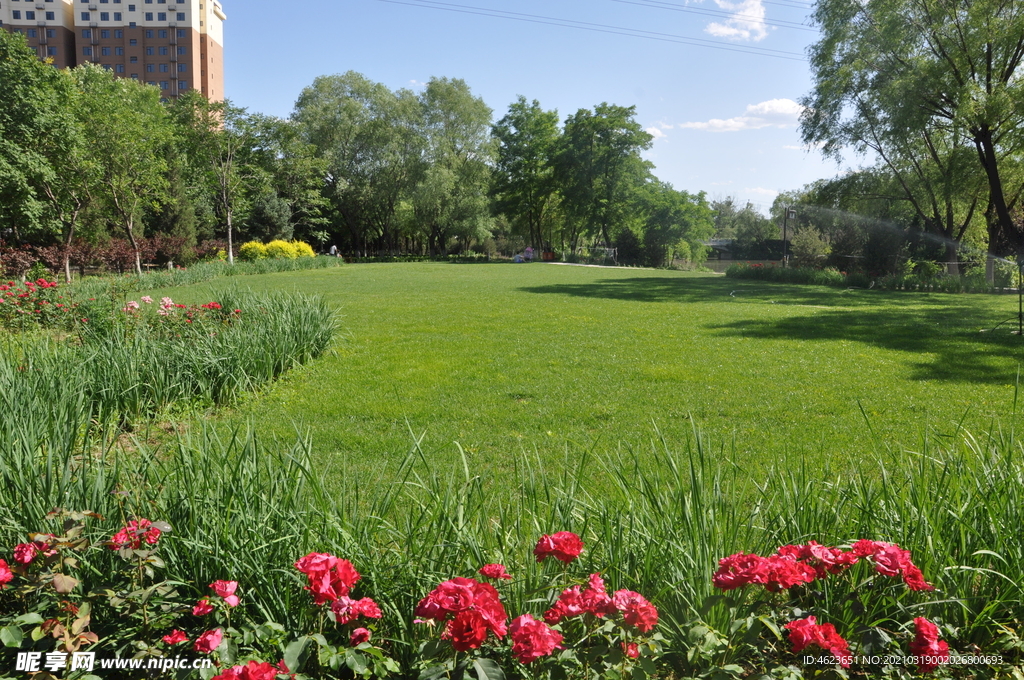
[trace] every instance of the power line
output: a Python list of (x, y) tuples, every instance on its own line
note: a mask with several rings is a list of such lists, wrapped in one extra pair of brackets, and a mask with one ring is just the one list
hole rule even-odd
[(598, 32), (722, 50), (740, 53), (797, 61), (807, 61), (800, 53), (748, 46), (727, 45), (719, 42), (697, 38), (587, 22), (506, 11), (441, 2), (434, 0), (378, 0), (379, 2), (497, 18)]
[(780, 28), (816, 32), (818, 30), (796, 22), (792, 22), (781, 20), (765, 21), (763, 17), (752, 15), (733, 13), (725, 11), (700, 8), (695, 8), (669, 3), (628, 0), (611, 0), (618, 3), (681, 12), (686, 12), (708, 16), (721, 17), (731, 19), (743, 19), (760, 22), (764, 25)]

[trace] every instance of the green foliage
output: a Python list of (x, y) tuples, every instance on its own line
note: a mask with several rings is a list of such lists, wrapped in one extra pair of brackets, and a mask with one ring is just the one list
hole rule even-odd
[(790, 242), (793, 264), (798, 267), (818, 268), (825, 264), (832, 249), (828, 241), (814, 227), (802, 227), (795, 230)]

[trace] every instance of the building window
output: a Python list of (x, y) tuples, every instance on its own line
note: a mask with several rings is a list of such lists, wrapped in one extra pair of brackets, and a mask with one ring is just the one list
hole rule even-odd
[(129, 62), (135, 64), (133, 63), (138, 63), (138, 58), (135, 56), (131, 56)]
[(158, 37), (161, 38), (168, 38), (168, 31), (166, 30), (159, 30), (158, 33)]
[(92, 47), (88, 46), (84, 46), (86, 47), (83, 47), (83, 55), (86, 56), (92, 56)]
[(136, 26), (136, 22), (129, 22), (129, 27), (131, 28), (135, 28)]
[(183, 63), (179, 63), (177, 68), (178, 72), (187, 72), (187, 65)]
[[(114, 31), (114, 37), (117, 39), (123, 39), (123, 30), (119, 29), (118, 29)], [(119, 19), (119, 15), (115, 14), (115, 19)]]
[(114, 12), (114, 21), (122, 21), (122, 13), (118, 12)]
[(91, 29), (84, 29), (83, 28), (82, 33), (83, 38), (91, 38)]
[(134, 74), (131, 74), (131, 79), (136, 80), (136, 81), (139, 80), (139, 76), (140, 75), (132, 73)]
[(185, 21), (186, 17), (185, 13), (180, 12), (176, 14), (176, 17), (177, 21)]
[(146, 67), (146, 72), (147, 72), (151, 73), (155, 71), (155, 68), (153, 64), (147, 64)]
[(103, 69), (106, 70), (110, 71), (112, 70), (112, 66), (109, 64), (102, 64)]
[(123, 56), (124, 55), (124, 51), (123, 47), (115, 47), (115, 55), (119, 56)]
[(25, 15), (26, 20), (35, 20), (35, 12), (33, 11), (27, 11), (26, 10)]
[(111, 52), (109, 47), (102, 47), (101, 50), (101, 56), (110, 56)]
[(55, 13), (51, 11), (46, 11), (45, 16), (46, 20), (50, 21), (54, 21), (55, 19)]
[(178, 80), (178, 87), (179, 91), (184, 91), (188, 89), (188, 86), (187, 81), (182, 80)]
[(100, 3), (103, 4), (108, 4), (109, 0), (100, 0)]
[(36, 38), (37, 36), (37, 30), (35, 29), (27, 29), (27, 36), (31, 38)]
[(103, 39), (109, 39), (110, 37), (110, 33), (109, 29), (101, 29), (100, 33), (100, 37)]
[(100, 21), (109, 21), (109, 13), (107, 12), (101, 12), (100, 15)]
[(169, 72), (168, 64), (160, 64), (159, 67), (159, 71), (164, 73)]
[(137, 44), (137, 39), (130, 39), (129, 42), (130, 46), (136, 46)]
[(177, 29), (177, 37), (180, 38), (185, 38), (187, 37), (185, 29)]
[(88, 12), (81, 12), (81, 17), (82, 21), (90, 21), (90, 13)]
[(123, 64), (118, 64), (116, 67), (116, 72), (119, 73), (123, 73), (125, 72), (125, 68)]
[(21, 18), (21, 12), (18, 10), (13, 10), (12, 13), (12, 18), (15, 20), (20, 20)]
[(186, 55), (187, 53), (187, 48), (183, 46), (179, 46), (177, 49), (177, 54), (180, 55)]
[(162, 22), (167, 20), (167, 14), (163, 12), (159, 12), (161, 13), (157, 13), (157, 20)]
[(167, 81), (160, 81), (160, 89), (163, 90), (169, 89), (169, 82)]
[(133, 12), (136, 11), (136, 6), (134, 5), (128, 5), (128, 10), (129, 12)]
[(53, 46), (47, 48), (47, 52), (49, 56), (57, 56), (58, 54), (58, 48)]
[(168, 55), (169, 49), (165, 46), (161, 46), (163, 47), (159, 47), (159, 55), (164, 56)]
[(153, 13), (149, 12), (148, 12), (146, 13), (145, 14), (145, 20), (148, 21), (153, 21)]
[(146, 38), (153, 38), (154, 34), (153, 30), (146, 30), (145, 35)]
[(46, 32), (46, 36), (49, 38), (55, 38), (56, 36), (56, 30), (54, 29), (47, 29)]
[(146, 55), (151, 56), (155, 54), (155, 49), (152, 47), (147, 47), (146, 50)]

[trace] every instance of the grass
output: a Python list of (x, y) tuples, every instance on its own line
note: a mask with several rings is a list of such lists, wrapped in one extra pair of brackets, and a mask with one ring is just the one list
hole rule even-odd
[[(755, 478), (773, 465), (801, 462), (813, 470), (830, 461), (838, 469), (873, 469), (865, 460), (880, 447), (917, 449), (925, 435), (948, 439), (962, 426), (975, 433), (1013, 427), (1015, 383), (1024, 341), (1006, 331), (980, 332), (1016, 314), (1016, 298), (850, 290), (729, 280), (719, 276), (661, 271), (533, 265), (466, 266), (436, 263), (358, 265), (338, 269), (247, 277), (244, 284), (256, 291), (297, 290), (320, 295), (341, 314), (343, 332), (334, 353), (289, 374), (265, 394), (222, 418), (230, 427), (253, 418), (260, 433), (292, 440), (296, 423), (310, 431), (316, 460), (337, 479), (354, 475), (369, 485), (392, 474), (410, 447), (410, 431), (423, 435), (424, 453), (433, 464), (459, 467), (457, 441), (476, 470), (499, 481), (512, 478), (513, 453), (530, 452), (551, 469), (571, 465), (586, 450), (613, 451), (623, 445), (646, 449), (656, 426), (668, 442), (685, 442), (693, 419), (709, 437), (714, 455), (732, 460)], [(211, 285), (171, 290), (176, 299), (208, 300), (226, 285), (220, 279)]]

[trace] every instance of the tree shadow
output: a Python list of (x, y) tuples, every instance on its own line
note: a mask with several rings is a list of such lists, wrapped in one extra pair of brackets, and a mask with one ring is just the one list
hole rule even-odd
[[(1006, 384), (1015, 382), (1018, 365), (1024, 361), (1024, 338), (1009, 331), (1016, 326), (1014, 314), (1003, 311), (986, 296), (850, 290), (717, 278), (653, 277), (606, 279), (584, 284), (557, 284), (519, 288), (522, 292), (608, 299), (648, 303), (696, 303), (739, 302), (820, 307), (812, 313), (775, 318), (749, 318), (717, 324), (711, 318), (704, 326), (722, 336), (826, 342), (835, 340), (853, 341), (917, 355), (905, 364), (911, 368), (910, 379), (979, 383)], [(993, 331), (994, 325), (1013, 315), (1014, 322)]]

